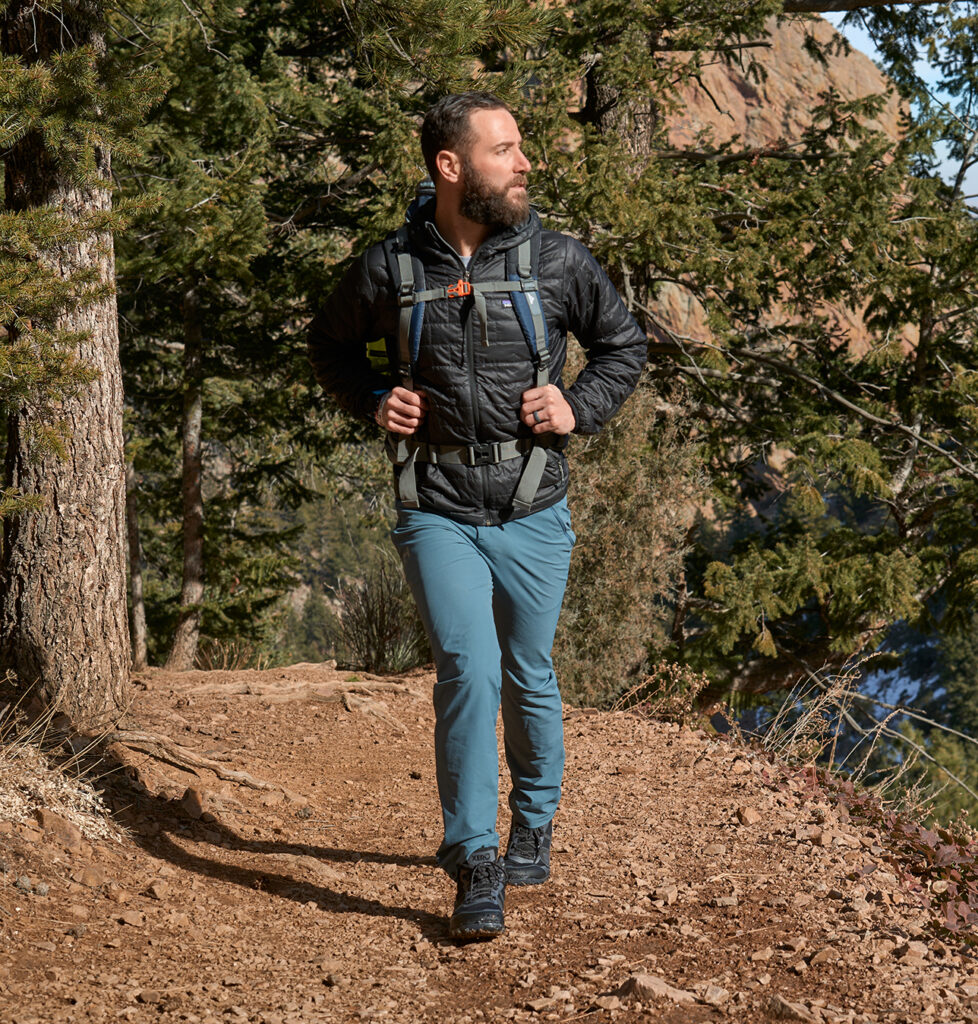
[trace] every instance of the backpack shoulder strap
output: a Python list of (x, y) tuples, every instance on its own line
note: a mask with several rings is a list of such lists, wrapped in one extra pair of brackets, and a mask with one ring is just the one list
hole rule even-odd
[(537, 233), (529, 239), (525, 239), (516, 249), (507, 253), (507, 279), (520, 282), (520, 289), (512, 292), (514, 309), (528, 343), (536, 371), (536, 386), (541, 387), (549, 383), (549, 366), (550, 358), (547, 341), (547, 330), (540, 297), (537, 274), (539, 263), (540, 239)]
[(424, 266), (411, 250), (408, 227), (405, 223), (395, 233), (393, 244), (387, 248), (388, 265), (399, 309), (398, 322), (398, 372), (402, 385), (409, 390), (413, 390), (413, 368), (417, 360), (424, 317), (424, 301), (419, 301), (418, 296), (424, 288)]
[[(507, 276), (509, 280), (520, 282), (520, 288), (511, 292), (514, 309), (528, 343), (536, 372), (535, 387), (543, 387), (549, 383), (549, 369), (550, 357), (547, 340), (547, 330), (540, 297), (537, 273), (539, 265), (540, 235), (536, 233), (507, 255)], [(534, 436), (534, 442), (520, 476), (512, 502), (514, 509), (524, 513), (530, 513), (546, 467), (547, 453), (541, 437)]]

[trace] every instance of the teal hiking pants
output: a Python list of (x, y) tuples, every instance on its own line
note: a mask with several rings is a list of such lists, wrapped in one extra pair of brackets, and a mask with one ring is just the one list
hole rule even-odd
[(400, 509), (392, 536), (431, 643), (438, 673), (434, 690), (436, 775), (444, 822), (444, 839), (437, 854), (438, 862), (453, 877), (459, 865), (478, 849), (500, 846), (496, 826), (499, 770), (495, 722), (502, 707), (505, 755), (511, 778), (510, 806), (514, 820), (529, 827), (543, 826), (553, 817), (559, 801), (564, 761), (561, 699), (550, 657), (574, 540), (566, 499), (556, 505), (500, 526), (472, 526), (426, 511)]

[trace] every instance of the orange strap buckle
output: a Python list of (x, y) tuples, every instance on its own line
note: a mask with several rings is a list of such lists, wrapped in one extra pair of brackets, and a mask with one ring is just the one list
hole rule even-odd
[(472, 285), (467, 281), (463, 279), (459, 279), (456, 284), (449, 286), (446, 294), (450, 297), (463, 297), (472, 294)]

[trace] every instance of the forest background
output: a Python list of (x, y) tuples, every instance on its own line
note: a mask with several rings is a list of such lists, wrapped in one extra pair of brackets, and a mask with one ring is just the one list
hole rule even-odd
[[(243, 667), (335, 658), (355, 669), (396, 672), (428, 656), (387, 545), (390, 480), (375, 428), (343, 417), (312, 383), (302, 329), (351, 256), (398, 225), (423, 173), (416, 137), (425, 108), (443, 92), (487, 87), (514, 105), (534, 164), (533, 198), (546, 224), (581, 238), (607, 268), (650, 339), (650, 368), (639, 390), (604, 434), (572, 443), (572, 505), (579, 539), (555, 653), (567, 700), (603, 705), (622, 699), (728, 704), (744, 723), (814, 713), (823, 720), (826, 759), (879, 772), (918, 756), (902, 783), (933, 787), (937, 820), (978, 806), (978, 729), (976, 371), (976, 203), (967, 186), (978, 159), (978, 4), (664, 3), (591, 0), (560, 6), (503, 0), (235, 3), (11, 3), (4, 14), (0, 71), (0, 151), (6, 167), (0, 239), (0, 399), (8, 422), (0, 579), (0, 656), (27, 686), (21, 627), (31, 571), (24, 536), (42, 560), (69, 540), (45, 532), (45, 480), (84, 469), (78, 445), (109, 419), (111, 372), (88, 359), (85, 328), (64, 329), (66, 314), (111, 301), (122, 373), (129, 564), (127, 583), (135, 665)], [(812, 96), (804, 130), (761, 147), (705, 126), (679, 144), (669, 130), (686, 97), (721, 62), (757, 83), (772, 31), (795, 22), (806, 60), (827, 63), (846, 47), (816, 16), (837, 6), (872, 36), (892, 94)], [(27, 187), (42, 165), (67, 197), (103, 182), (113, 202), (66, 219)], [(704, 330), (688, 334), (669, 314), (664, 294), (682, 294)], [(882, 132), (875, 119), (896, 98), (901, 130)], [(109, 253), (114, 236), (113, 290), (91, 269)], [(40, 49), (23, 27), (41, 19), (53, 43)], [(861, 344), (832, 309), (857, 312)], [(940, 83), (920, 76), (922, 55)]]

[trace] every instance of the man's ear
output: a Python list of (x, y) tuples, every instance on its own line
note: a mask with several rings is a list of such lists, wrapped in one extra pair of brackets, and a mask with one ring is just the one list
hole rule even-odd
[(443, 178), (448, 182), (453, 184), (458, 182), (461, 176), (461, 161), (455, 152), (447, 150), (442, 150), (435, 156), (435, 164), (438, 171)]

